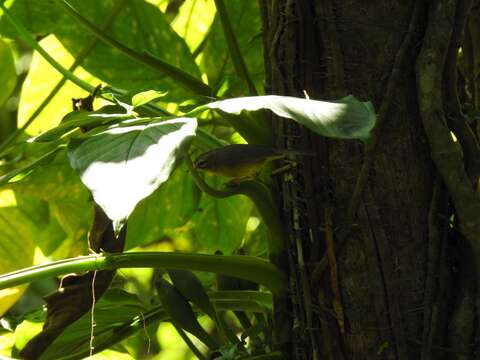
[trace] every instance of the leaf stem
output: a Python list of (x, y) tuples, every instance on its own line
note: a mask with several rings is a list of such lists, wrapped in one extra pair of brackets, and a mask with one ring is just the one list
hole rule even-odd
[(245, 81), (249, 90), (249, 94), (253, 96), (258, 94), (258, 93), (250, 76), (244, 59), (239, 46), (237, 39), (233, 30), (233, 27), (227, 10), (225, 4), (223, 0), (214, 0), (215, 4), (217, 10), (227, 43), (232, 61), (237, 75)]
[(230, 255), (226, 256), (188, 253), (158, 252), (133, 252), (121, 254), (97, 254), (62, 260), (23, 269), (0, 276), (0, 290), (26, 283), (42, 278), (53, 277), (73, 272), (109, 270), (120, 268), (158, 268), (187, 269), (195, 271), (202, 271), (219, 273), (252, 281), (264, 285), (273, 292), (283, 291), (285, 287), (285, 279), (275, 266), (265, 260), (251, 256)]
[(270, 259), (272, 263), (277, 265), (278, 258), (285, 250), (285, 244), (282, 227), (280, 220), (280, 215), (272, 197), (270, 189), (264, 184), (258, 181), (252, 180), (246, 180), (241, 182), (235, 186), (222, 190), (215, 189), (209, 186), (201, 177), (196, 170), (188, 154), (185, 157), (186, 164), (192, 175), (193, 180), (202, 191), (216, 198), (223, 198), (236, 195), (244, 195), (248, 197), (252, 200), (269, 230), (268, 245)]

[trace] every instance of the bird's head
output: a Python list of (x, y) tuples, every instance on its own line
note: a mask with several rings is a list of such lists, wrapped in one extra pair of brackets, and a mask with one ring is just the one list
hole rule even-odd
[(202, 154), (195, 160), (194, 165), (195, 169), (200, 170), (208, 170), (213, 168), (214, 166), (214, 162), (207, 151), (207, 153)]

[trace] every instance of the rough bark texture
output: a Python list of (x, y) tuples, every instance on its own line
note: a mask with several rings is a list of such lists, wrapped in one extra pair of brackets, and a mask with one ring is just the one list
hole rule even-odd
[[(468, 275), (473, 260), (467, 256), (469, 245), (448, 222), (452, 212), (447, 192), (432, 160), (417, 101), (416, 66), (428, 20), (428, 8), (420, 1), (394, 1), (368, 2), (356, 0), (272, 0), (259, 2), (262, 9), (267, 70), (267, 93), (309, 97), (317, 99), (332, 99), (352, 94), (360, 99), (372, 101), (382, 117), (373, 152), (356, 141), (340, 141), (322, 138), (286, 121), (277, 127), (278, 146), (317, 152), (317, 157), (302, 159), (292, 174), (293, 180), (284, 179), (280, 184), (290, 248), (290, 289), (292, 296), (294, 324), (292, 359), (467, 359), (473, 342), (473, 280)], [(371, 158), (367, 181), (361, 189), (361, 197), (353, 217), (349, 216), (352, 195), (362, 163)], [(467, 77), (473, 77), (475, 65), (467, 64)], [(462, 6), (463, 1), (442, 1), (449, 6)], [(456, 21), (464, 21), (467, 14), (457, 14)], [(325, 256), (330, 264), (326, 270), (321, 262)], [(401, 47), (404, 60), (398, 61)], [(449, 318), (455, 323), (448, 328)]]

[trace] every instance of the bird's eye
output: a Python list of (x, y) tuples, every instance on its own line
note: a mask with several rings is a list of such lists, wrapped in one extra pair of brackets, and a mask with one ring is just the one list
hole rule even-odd
[(195, 168), (200, 169), (204, 168), (206, 165), (206, 161), (203, 159), (199, 159), (195, 162), (194, 166)]

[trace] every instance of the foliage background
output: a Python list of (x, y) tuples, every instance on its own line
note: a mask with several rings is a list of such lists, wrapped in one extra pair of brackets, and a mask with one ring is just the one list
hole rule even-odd
[[(213, 0), (163, 1), (93, 1), (70, 1), (85, 16), (110, 35), (138, 51), (152, 53), (159, 58), (206, 82), (222, 96), (248, 95), (242, 80), (236, 77)], [(92, 199), (61, 151), (53, 161), (20, 175), (0, 190), (0, 239), (1, 273), (44, 262), (87, 253), (86, 236), (92, 220)], [(127, 249), (196, 251), (210, 254), (217, 250), (230, 255), (242, 246), (249, 254), (265, 256), (264, 227), (250, 201), (242, 196), (218, 200), (204, 195), (194, 186), (185, 166), (179, 166), (170, 181), (141, 202), (130, 219), (127, 238)], [(157, 105), (175, 112), (180, 102), (188, 99), (192, 103), (200, 101), (199, 97), (170, 79), (136, 63), (124, 55), (97, 40), (75, 22), (53, 1), (14, 0), (5, 2), (6, 6), (28, 29), (50, 55), (65, 67), (70, 67), (76, 76), (95, 86), (99, 83), (121, 89), (132, 95), (140, 91), (152, 89), (168, 92)], [(45, 131), (59, 124), (63, 116), (72, 110), (72, 98), (85, 97), (88, 93), (67, 81), (38, 54), (22, 41), (7, 19), (0, 14), (0, 80), (4, 89), (0, 95), (0, 140), (4, 141), (14, 133), (22, 140)], [(24, 287), (13, 290), (7, 299), (2, 291), (1, 311), (4, 315), (1, 334), (2, 354), (8, 356), (12, 345), (20, 349), (27, 339), (38, 330), (44, 315), (41, 309), (41, 297), (55, 289), (57, 285), (51, 280), (32, 284), (21, 297)], [(164, 323), (147, 328), (98, 357), (137, 358), (148, 353), (157, 359), (188, 358), (192, 357), (170, 324)], [(240, 46), (257, 89), (261, 92), (264, 75), (259, 13), (255, 1), (236, 0), (225, 2)], [(132, 312), (121, 312), (124, 319), (149, 306), (152, 301), (151, 270), (131, 270), (119, 271), (116, 288), (130, 292), (110, 295), (122, 306), (131, 304)], [(1, 173), (29, 164), (40, 153), (47, 153), (52, 145), (20, 142), (5, 154), (0, 169)], [(243, 142), (242, 138), (220, 119), (207, 115), (199, 125), (221, 138), (234, 142)], [(103, 298), (96, 308), (96, 321), (101, 325), (103, 312), (112, 321), (112, 305)], [(212, 283), (211, 275), (199, 274), (208, 283)], [(95, 103), (95, 109), (105, 103), (100, 100)], [(176, 10), (173, 3), (181, 5)]]

